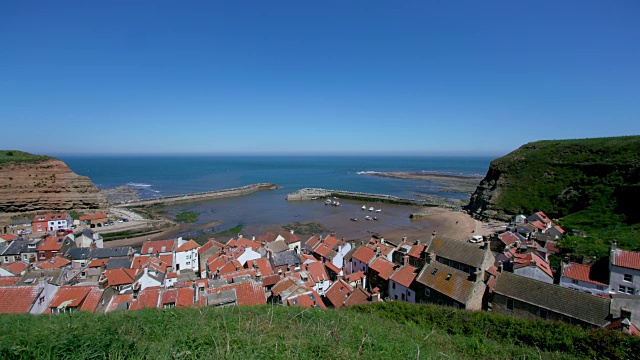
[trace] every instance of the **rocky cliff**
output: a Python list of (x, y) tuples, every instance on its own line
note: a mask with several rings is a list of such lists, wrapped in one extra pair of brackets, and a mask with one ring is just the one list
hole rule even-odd
[(0, 213), (10, 213), (40, 211), (80, 209), (99, 209), (107, 206), (107, 201), (88, 177), (76, 175), (64, 162), (54, 158), (33, 156), (29, 154), (13, 151), (1, 151), (0, 156)]
[(521, 213), (527, 215), (536, 211), (543, 211), (552, 217), (559, 218), (576, 213), (586, 219), (618, 222), (634, 224), (640, 221), (637, 205), (640, 200), (640, 136), (588, 139), (540, 141), (527, 144), (505, 156), (493, 161), (487, 174), (471, 197), (466, 209), (474, 216), (485, 219), (511, 220), (512, 216)]

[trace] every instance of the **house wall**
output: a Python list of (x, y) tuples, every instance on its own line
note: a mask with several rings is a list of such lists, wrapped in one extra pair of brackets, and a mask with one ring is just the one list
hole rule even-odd
[(606, 286), (602, 286), (587, 282), (578, 280), (575, 280), (562, 276), (559, 285), (563, 287), (585, 292), (592, 294), (606, 294), (609, 292), (609, 288)]
[(495, 293), (492, 303), (492, 312), (512, 316), (531, 319), (545, 319), (551, 321), (563, 321), (568, 323), (586, 328), (597, 328), (597, 325), (587, 323), (583, 321), (548, 310), (547, 309), (546, 318), (542, 316), (543, 314), (540, 310), (546, 310), (532, 304), (513, 299), (513, 310), (507, 308), (507, 301), (508, 297)]
[[(610, 265), (610, 274), (609, 289), (611, 293), (621, 293), (620, 288), (622, 285), (625, 289), (625, 293), (630, 295), (629, 288), (633, 289), (633, 295), (640, 295), (640, 271), (638, 270), (621, 267), (614, 265)], [(624, 274), (628, 274), (632, 276), (632, 281), (630, 282), (624, 280)]]
[(59, 288), (57, 285), (50, 284), (45, 281), (43, 281), (37, 286), (41, 286), (43, 290), (38, 296), (33, 306), (29, 312), (31, 314), (40, 314), (47, 309), (49, 304), (55, 295)]
[(137, 281), (137, 282), (140, 286), (140, 290), (143, 290), (148, 287), (155, 286), (161, 286), (162, 284), (160, 281), (156, 280), (149, 276), (148, 272), (148, 268), (144, 268), (144, 274)]
[(380, 289), (381, 298), (385, 298), (389, 296), (388, 287), (389, 289), (389, 281), (384, 279), (378, 275), (377, 271), (371, 269), (367, 275), (367, 280), (370, 285), (370, 289), (373, 289), (377, 287)]
[(340, 247), (337, 252), (336, 256), (331, 260), (333, 265), (334, 265), (339, 268), (341, 268), (343, 264), (343, 260), (345, 255), (350, 251), (352, 247), (350, 243), (346, 243), (346, 244)]
[(519, 275), (534, 279), (553, 284), (553, 278), (551, 277), (535, 265), (533, 266), (528, 266), (521, 268), (513, 270), (513, 273)]
[(313, 288), (319, 295), (324, 296), (331, 285), (331, 281), (327, 280), (323, 280), (323, 281), (315, 283), (315, 286), (314, 284)]
[(176, 252), (174, 256), (174, 268), (178, 269), (179, 264), (179, 270), (183, 270), (190, 269), (197, 273), (199, 272), (199, 264), (197, 248), (192, 250), (186, 251)]
[[(390, 299), (396, 301), (403, 301), (411, 303), (416, 303), (416, 296), (415, 291), (408, 288), (400, 284), (399, 284), (392, 280), (389, 280), (388, 291)], [(402, 294), (404, 296), (404, 300), (403, 298)]]
[(298, 255), (301, 253), (301, 243), (302, 242), (298, 241), (290, 244), (288, 244), (288, 246), (290, 250), (295, 250)]
[(367, 274), (369, 269), (368, 268), (368, 264), (357, 259), (353, 258), (352, 259), (352, 267), (351, 272), (346, 273), (349, 274), (354, 273), (360, 271), (361, 271), (365, 274)]

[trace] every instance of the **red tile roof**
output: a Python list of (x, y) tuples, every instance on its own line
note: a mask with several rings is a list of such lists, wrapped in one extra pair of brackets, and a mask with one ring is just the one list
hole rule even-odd
[(294, 281), (294, 280), (288, 277), (284, 279), (280, 279), (283, 281), (278, 281), (278, 282), (271, 290), (271, 291), (274, 296), (278, 296), (284, 291), (293, 286), (297, 285)]
[(385, 258), (379, 257), (370, 265), (370, 269), (376, 271), (381, 278), (387, 281), (392, 274), (393, 274), (394, 270), (394, 264)]
[(129, 303), (130, 305), (133, 300), (132, 298), (132, 294), (118, 294), (113, 297), (105, 312), (111, 312), (116, 310), (120, 304), (125, 303)]
[(110, 259), (108, 258), (106, 259), (97, 259), (90, 261), (87, 265), (88, 268), (97, 267), (106, 266), (108, 262)]
[(354, 258), (360, 261), (368, 264), (369, 261), (375, 256), (375, 252), (371, 249), (365, 246), (362, 246), (359, 248), (353, 253), (352, 258)]
[(640, 253), (636, 252), (629, 251), (623, 250), (616, 250), (614, 258), (614, 265), (631, 269), (640, 270)]
[(287, 301), (289, 306), (308, 307), (306, 308), (315, 307), (324, 309), (327, 307), (323, 303), (319, 294), (315, 291), (311, 291), (311, 292), (304, 294), (288, 298)]
[(362, 271), (358, 271), (358, 272), (353, 273), (345, 276), (345, 280), (350, 283), (365, 278), (366, 276)]
[(178, 293), (177, 289), (166, 289), (162, 294), (161, 305), (172, 304), (170, 303), (176, 304), (178, 297)]
[(409, 256), (416, 258), (421, 258), (421, 255), (424, 250), (426, 246), (422, 244), (418, 245), (414, 245), (408, 253)]
[(513, 233), (509, 232), (502, 233), (504, 234), (499, 235), (499, 239), (506, 245), (511, 245), (515, 243), (519, 239)]
[(193, 240), (189, 240), (183, 244), (176, 249), (175, 251), (177, 252), (181, 252), (188, 251), (196, 249), (200, 247), (200, 245)]
[(353, 292), (347, 299), (344, 303), (344, 306), (352, 306), (357, 305), (368, 304), (369, 302), (370, 294), (362, 289), (358, 288), (353, 291)]
[(157, 308), (160, 295), (160, 287), (149, 287), (140, 291), (136, 299), (132, 301), (130, 306), (130, 310), (137, 310), (145, 308)]
[(262, 277), (262, 282), (263, 286), (269, 286), (277, 284), (277, 282), (281, 280), (281, 276), (276, 274), (272, 275), (270, 275)]
[(544, 223), (550, 223), (551, 221), (544, 212), (540, 211), (535, 213), (535, 214), (539, 216)]
[(37, 249), (39, 251), (59, 251), (64, 243), (64, 236), (60, 237), (46, 237), (45, 240), (40, 243)]
[(84, 311), (95, 312), (105, 291), (96, 287), (91, 287), (90, 291), (85, 298), (84, 301), (79, 309)]
[(537, 220), (534, 221), (530, 223), (530, 224), (534, 226), (538, 229), (541, 230), (545, 230), (546, 228), (546, 226), (541, 222)]
[(553, 228), (559, 232), (561, 234), (565, 234), (565, 230), (563, 229), (559, 226), (554, 226)]
[(316, 283), (327, 280), (329, 280), (325, 267), (322, 263), (318, 262), (314, 262), (303, 265), (307, 272), (308, 271), (313, 282)]
[(42, 290), (37, 286), (0, 286), (0, 313), (10, 313), (14, 314), (23, 313), (28, 313), (38, 297)]
[(549, 264), (540, 257), (534, 253), (529, 253), (525, 254), (514, 254), (514, 269), (523, 268), (529, 266), (534, 265), (534, 261), (536, 266), (552, 278), (554, 277), (551, 269)]
[(176, 306), (179, 307), (192, 307), (194, 304), (195, 290), (192, 288), (184, 287), (186, 288), (182, 288), (178, 289), (177, 302)]
[(79, 220), (82, 221), (89, 221), (93, 218), (92, 217), (91, 215), (82, 215), (84, 216), (80, 216)]
[(285, 243), (289, 245), (300, 241), (300, 238), (296, 235), (290, 232), (291, 231), (282, 230), (279, 232), (279, 236), (283, 237), (285, 242)]
[(10, 264), (2, 266), (3, 268), (16, 275), (20, 275), (28, 266), (27, 264), (21, 261), (17, 261)]
[(13, 234), (0, 234), (0, 239), (2, 239), (8, 242), (12, 241), (18, 238), (18, 236)]
[(248, 262), (244, 265), (248, 268), (254, 268), (254, 264), (257, 267), (263, 277), (266, 276), (274, 274), (274, 271), (269, 262), (266, 258), (260, 258), (258, 259), (246, 261)]
[(269, 232), (265, 233), (267, 234), (258, 237), (258, 242), (263, 243), (267, 243), (275, 241), (275, 240), (278, 236), (277, 234)]
[(593, 277), (591, 273), (592, 267), (587, 265), (572, 262), (567, 265), (563, 265), (563, 276), (567, 278), (586, 282), (602, 286), (608, 286), (608, 284), (603, 283), (593, 279)]
[(115, 286), (128, 284), (132, 284), (135, 280), (136, 270), (133, 269), (118, 268), (114, 269), (105, 270), (104, 275), (108, 281), (108, 286)]
[(257, 251), (262, 245), (258, 242), (250, 240), (246, 238), (241, 238), (236, 241), (236, 247), (246, 247), (250, 248), (254, 251)]
[(163, 253), (172, 252), (175, 244), (177, 240), (170, 239), (172, 240), (166, 240), (148, 241), (144, 243), (140, 251), (140, 254), (148, 254)]
[(407, 288), (409, 288), (411, 284), (417, 275), (417, 270), (414, 266), (406, 265), (396, 271), (391, 275), (390, 279), (399, 284)]
[(72, 307), (79, 307), (83, 302), (91, 290), (91, 287), (81, 286), (61, 286), (58, 290), (48, 306), (50, 308), (57, 308), (61, 306)]
[(309, 238), (305, 244), (307, 246), (310, 248), (314, 248), (319, 242), (321, 240), (317, 237), (315, 236), (311, 236), (313, 237)]
[(314, 252), (324, 257), (337, 245), (339, 241), (336, 237), (332, 236), (328, 236), (319, 244), (318, 244), (314, 250)]
[(3, 285), (14, 285), (18, 283), (20, 281), (21, 277), (19, 276), (6, 276), (4, 277), (0, 277), (0, 286)]
[(61, 268), (70, 264), (72, 262), (68, 260), (57, 256), (45, 261), (39, 262), (34, 264), (34, 266), (40, 269), (52, 269)]
[(209, 240), (198, 249), (198, 254), (200, 254), (200, 255), (213, 246), (215, 241), (213, 240)]
[(350, 285), (343, 280), (339, 279), (330, 287), (326, 293), (326, 297), (334, 307), (338, 308), (342, 307), (344, 303), (354, 290)]
[(240, 306), (253, 306), (266, 304), (266, 297), (263, 286), (259, 283), (253, 282), (244, 282), (246, 283), (232, 284), (205, 290), (208, 295), (220, 291), (235, 289), (236, 293), (237, 304)]
[(340, 274), (342, 270), (329, 261), (328, 261), (324, 263), (324, 266), (328, 269), (329, 269), (334, 272), (334, 273), (339, 275)]
[(560, 251), (560, 250), (557, 246), (557, 242), (553, 241), (548, 241), (545, 245), (545, 247), (546, 249), (552, 251), (550, 252), (559, 253)]
[[(631, 335), (638, 336), (640, 336), (640, 330), (626, 319), (618, 319), (605, 326), (604, 328), (610, 330), (619, 331), (623, 331)], [(623, 323), (623, 321), (627, 322), (628, 324), (629, 330), (625, 330), (625, 326), (626, 327)]]

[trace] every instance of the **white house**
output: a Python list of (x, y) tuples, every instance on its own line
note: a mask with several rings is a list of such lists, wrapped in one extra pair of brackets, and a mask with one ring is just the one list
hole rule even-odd
[(244, 266), (247, 261), (251, 260), (255, 260), (261, 258), (261, 254), (255, 251), (250, 247), (244, 247), (243, 250), (242, 254), (237, 257), (238, 263), (239, 261), (242, 266)]
[(343, 261), (346, 254), (352, 249), (352, 245), (350, 243), (346, 242), (342, 242), (342, 244), (338, 245), (335, 256), (331, 259), (331, 262), (335, 267), (340, 268), (343, 266)]
[(199, 263), (198, 250), (200, 247), (195, 241), (191, 240), (185, 241), (180, 238), (178, 240), (178, 248), (175, 250), (173, 262), (176, 272), (180, 272), (182, 270), (192, 270), (196, 273), (199, 273)]
[(393, 273), (389, 279), (389, 286), (388, 291), (390, 299), (398, 301), (404, 301), (412, 303), (416, 303), (416, 294), (410, 287), (413, 281), (418, 274), (418, 270), (414, 267), (409, 265), (405, 265)]
[(316, 261), (305, 264), (304, 263), (304, 267), (311, 277), (311, 279), (314, 283), (313, 288), (319, 295), (324, 296), (328, 290), (331, 285), (331, 282), (326, 272), (324, 264)]
[(609, 293), (625, 293), (631, 295), (640, 295), (640, 253), (617, 249), (617, 245), (615, 241), (612, 244), (610, 253), (609, 276)]

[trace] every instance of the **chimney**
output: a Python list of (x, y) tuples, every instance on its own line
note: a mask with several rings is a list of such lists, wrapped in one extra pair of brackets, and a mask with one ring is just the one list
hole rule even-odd
[(617, 244), (616, 240), (613, 240), (612, 243), (610, 252), (609, 259), (611, 265), (615, 265), (615, 257), (617, 248)]
[(252, 241), (255, 241), (256, 237), (255, 239), (255, 236), (252, 235), (251, 238)]
[(242, 234), (238, 234), (238, 240), (243, 238), (243, 235)]
[(404, 255), (403, 258), (403, 266), (407, 266), (409, 263), (409, 257), (408, 255)]
[(385, 244), (385, 242), (384, 238), (380, 238), (380, 242), (381, 244)]
[(292, 234), (294, 234), (294, 229), (291, 229), (290, 232)]
[[(419, 239), (414, 242), (414, 243), (416, 246), (420, 245), (420, 240)], [(406, 242), (406, 237), (404, 238), (405, 240)]]
[(435, 253), (431, 252), (429, 253), (428, 254), (428, 263), (435, 263), (436, 261), (436, 257)]
[(499, 261), (498, 268), (498, 272), (501, 273), (503, 272), (503, 262), (501, 261)]

